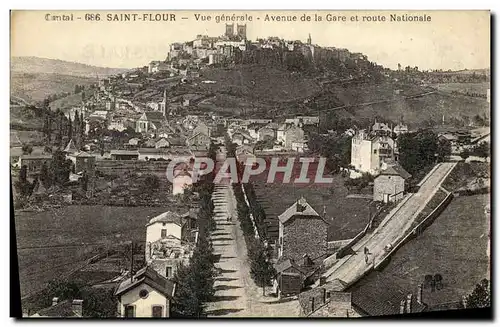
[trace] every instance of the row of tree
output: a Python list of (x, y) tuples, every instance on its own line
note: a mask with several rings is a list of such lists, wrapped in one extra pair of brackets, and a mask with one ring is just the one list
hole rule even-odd
[[(195, 185), (193, 190), (199, 194), (199, 202), (198, 225), (199, 232), (197, 244), (188, 265), (178, 267), (174, 280), (177, 284), (176, 289), (175, 300), (172, 307), (172, 315), (176, 317), (202, 317), (206, 315), (205, 304), (213, 300), (215, 293), (214, 284), (217, 273), (215, 266), (217, 259), (213, 252), (212, 244), (209, 238), (209, 234), (211, 230), (215, 229), (214, 210), (214, 205), (212, 199), (212, 193), (214, 188), (213, 181), (213, 174), (203, 175), (201, 180)], [(209, 150), (209, 156), (215, 158), (216, 148), (212, 144)]]
[[(246, 203), (244, 196), (242, 184), (236, 182), (233, 186), (234, 193), (237, 203), (237, 207), (238, 219), (245, 238), (250, 266), (250, 273), (252, 278), (257, 285), (262, 287), (264, 292), (266, 286), (270, 284), (276, 272), (271, 262), (272, 250), (265, 240), (264, 224), (265, 214), (260, 206), (254, 208), (254, 212), (258, 215), (256, 219), (254, 215), (255, 224), (260, 226), (259, 231), (259, 238), (255, 236), (256, 231), (250, 216), (250, 209)], [(234, 158), (236, 157), (235, 153), (236, 145), (226, 138), (227, 156)], [(250, 189), (252, 186), (246, 186)]]

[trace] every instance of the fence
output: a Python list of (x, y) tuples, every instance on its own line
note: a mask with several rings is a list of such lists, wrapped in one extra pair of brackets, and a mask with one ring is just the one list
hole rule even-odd
[(169, 162), (165, 161), (150, 161), (128, 160), (97, 160), (96, 163), (96, 171), (102, 174), (109, 175), (114, 174), (119, 175), (133, 172), (136, 173), (150, 173), (155, 174), (159, 176), (166, 176), (166, 173)]
[(246, 191), (242, 183), (241, 186), (241, 187), (244, 199), (247, 206), (249, 210), (249, 216), (253, 226), (255, 233), (255, 237), (258, 239), (260, 239), (259, 231), (255, 223), (255, 220), (253, 216), (250, 204), (247, 197)]
[(447, 196), (439, 204), (435, 209), (416, 226), (408, 233), (394, 245), (390, 251), (384, 255), (380, 261), (374, 265), (374, 268), (377, 269), (382, 265), (402, 246), (411, 239), (416, 236), (422, 233), (426, 228), (432, 224), (434, 220), (438, 217), (451, 201), (453, 198), (453, 193), (448, 192)]

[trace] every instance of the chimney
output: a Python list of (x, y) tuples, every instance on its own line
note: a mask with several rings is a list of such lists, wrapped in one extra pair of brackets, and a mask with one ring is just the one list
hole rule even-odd
[(52, 306), (59, 304), (58, 303), (59, 298), (57, 297), (53, 297), (52, 302)]
[(82, 317), (83, 309), (83, 300), (80, 300), (76, 299), (72, 301), (72, 310), (74, 314), (78, 317)]
[(310, 304), (311, 312), (314, 312), (315, 308), (315, 299), (316, 298), (312, 297), (310, 299)]
[(406, 307), (406, 311), (407, 313), (411, 313), (412, 312), (411, 308), (412, 302), (412, 294), (408, 294), (407, 296)]
[(418, 285), (417, 300), (417, 301), (419, 304), (423, 304), (423, 299), (422, 301), (423, 293), (423, 285), (422, 283)]
[(406, 302), (403, 298), (403, 300), (401, 300), (400, 305), (400, 314), (404, 314), (405, 312), (405, 308)]
[(325, 304), (326, 302), (327, 296), (326, 298), (326, 293), (327, 293), (325, 288), (322, 288), (322, 299), (323, 303), (321, 304)]

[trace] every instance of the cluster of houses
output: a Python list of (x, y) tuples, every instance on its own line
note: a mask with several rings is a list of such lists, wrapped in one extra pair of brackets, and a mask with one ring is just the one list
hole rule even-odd
[(319, 117), (311, 116), (296, 116), (298, 117), (275, 121), (268, 119), (250, 119), (246, 120), (232, 119), (227, 121), (227, 131), (232, 141), (242, 148), (253, 148), (253, 152), (293, 152), (302, 153), (307, 151), (307, 128), (317, 128), (319, 121)]
[[(398, 162), (399, 154), (397, 143), (398, 136), (409, 132), (408, 127), (401, 123), (393, 127), (385, 123), (375, 122), (369, 131), (364, 130), (354, 131), (351, 143), (351, 165), (353, 169), (349, 172), (351, 178), (360, 177), (363, 172), (375, 176), (373, 196), (374, 201), (391, 202), (396, 202), (402, 199), (408, 181), (411, 176)], [(470, 150), (479, 145), (490, 142), (490, 127), (485, 127), (472, 130), (460, 130), (452, 127), (448, 128), (443, 127), (436, 130), (439, 139), (448, 143), (451, 149), (449, 160), (463, 160), (461, 156), (464, 150)], [(464, 160), (480, 160), (481, 159), (470, 156)]]

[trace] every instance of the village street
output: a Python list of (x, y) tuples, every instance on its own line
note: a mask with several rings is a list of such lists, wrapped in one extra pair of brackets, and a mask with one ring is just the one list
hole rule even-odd
[[(289, 299), (280, 301), (275, 297), (269, 295), (270, 287), (266, 289), (267, 296), (262, 296), (262, 288), (255, 285), (250, 275), (250, 268), (247, 258), (247, 250), (244, 236), (237, 217), (237, 205), (233, 189), (229, 182), (223, 179), (220, 184), (216, 184), (213, 195), (215, 220), (218, 228), (211, 234), (215, 255), (220, 255), (220, 260), (215, 266), (220, 269), (221, 274), (217, 277), (214, 285), (216, 292), (214, 301), (207, 304), (206, 310), (208, 317), (255, 317), (298, 316), (298, 301)], [(218, 160), (225, 160), (225, 151), (223, 147)], [(228, 216), (232, 217), (232, 221), (227, 221)]]
[[(339, 279), (348, 284), (353, 283), (372, 267), (373, 264), (377, 265), (384, 255), (384, 248), (389, 244), (394, 244), (410, 228), (412, 223), (432, 198), (450, 172), (455, 167), (456, 163), (441, 163), (430, 173), (426, 176), (417, 193), (408, 195), (397, 207), (393, 209), (377, 228), (374, 232), (367, 235), (352, 247), (354, 254), (346, 256), (334, 264), (324, 275), (329, 280)], [(364, 247), (369, 250), (368, 262), (365, 261)]]

